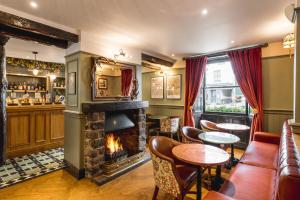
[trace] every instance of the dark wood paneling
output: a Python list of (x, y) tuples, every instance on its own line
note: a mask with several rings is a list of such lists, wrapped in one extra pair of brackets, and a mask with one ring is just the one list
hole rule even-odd
[(76, 43), (79, 42), (79, 36), (75, 34), (56, 28), (37, 22), (24, 18), (15, 15), (0, 11), (0, 29), (2, 34), (28, 40), (36, 41), (45, 44), (50, 45), (54, 45), (61, 48), (67, 48), (69, 43), (72, 42)]

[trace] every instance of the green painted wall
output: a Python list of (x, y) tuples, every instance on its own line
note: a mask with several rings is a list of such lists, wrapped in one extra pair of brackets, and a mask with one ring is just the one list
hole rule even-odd
[(147, 109), (147, 113), (150, 113), (156, 115), (157, 115), (180, 116), (182, 119), (183, 113), (184, 103), (184, 99), (185, 77), (185, 69), (183, 68), (175, 68), (177, 69), (172, 69), (168, 71), (168, 74), (173, 75), (181, 74), (182, 78), (181, 83), (182, 87), (181, 92), (181, 99), (179, 100), (174, 100), (166, 99), (166, 74), (164, 77), (164, 99), (151, 99), (151, 89), (150, 91), (151, 79), (153, 77), (160, 76), (162, 75), (158, 75), (154, 72), (150, 72), (144, 73), (142, 75), (142, 99), (145, 101), (149, 101), (149, 108)]
[(293, 59), (288, 56), (282, 56), (276, 57), (264, 58), (262, 62), (263, 64), (263, 99), (264, 109), (275, 110), (292, 110), (293, 108)]
[[(262, 59), (263, 75), (263, 99), (264, 109), (271, 110), (292, 110), (293, 106), (293, 58), (291, 59), (287, 56), (282, 56), (278, 57), (270, 57)], [(164, 115), (174, 115), (183, 116), (184, 103), (185, 77), (185, 71), (184, 67), (179, 69), (172, 69), (169, 73), (176, 74), (182, 74), (182, 96), (181, 100), (167, 100), (166, 98), (159, 100), (150, 98), (150, 89), (151, 77), (159, 76), (154, 73), (154, 72), (142, 74), (142, 84), (143, 100), (149, 101), (150, 106), (147, 112), (155, 115), (159, 114)]]

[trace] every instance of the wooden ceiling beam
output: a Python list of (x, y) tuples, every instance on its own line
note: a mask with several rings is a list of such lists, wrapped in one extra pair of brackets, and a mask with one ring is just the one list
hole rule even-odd
[(0, 11), (0, 32), (6, 35), (18, 38), (23, 39), (35, 41), (45, 44), (50, 45), (54, 45), (61, 48), (67, 48), (69, 43), (75, 43), (79, 42), (79, 35), (72, 33), (56, 28), (37, 22), (24, 18), (11, 14)]

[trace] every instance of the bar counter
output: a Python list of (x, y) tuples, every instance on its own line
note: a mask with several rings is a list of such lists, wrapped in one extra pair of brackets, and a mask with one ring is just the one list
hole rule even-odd
[(63, 146), (64, 140), (64, 112), (65, 106), (60, 104), (52, 104), (50, 105), (41, 105), (19, 106), (7, 106), (7, 154), (8, 158), (16, 157), (49, 149)]

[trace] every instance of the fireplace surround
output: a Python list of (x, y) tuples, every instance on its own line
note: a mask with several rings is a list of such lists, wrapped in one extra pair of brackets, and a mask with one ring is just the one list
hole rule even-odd
[(82, 110), (85, 116), (84, 141), (84, 160), (85, 176), (91, 179), (100, 185), (105, 183), (125, 173), (149, 160), (149, 156), (146, 152), (146, 117), (145, 110), (148, 106), (148, 102), (142, 101), (114, 101), (112, 102), (82, 103)]

